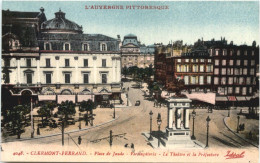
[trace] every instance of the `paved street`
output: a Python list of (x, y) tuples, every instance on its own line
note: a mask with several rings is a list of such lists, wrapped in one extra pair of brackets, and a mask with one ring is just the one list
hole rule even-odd
[[(73, 141), (78, 142), (78, 137), (81, 136), (82, 140), (80, 147), (96, 148), (105, 147), (103, 146), (109, 147), (109, 139), (98, 141), (93, 143), (92, 141), (107, 137), (109, 136), (109, 131), (112, 130), (114, 135), (126, 133), (125, 137), (117, 137), (113, 139), (113, 148), (118, 147), (124, 147), (125, 144), (129, 144), (133, 143), (136, 149), (152, 149), (147, 143), (142, 133), (149, 131), (149, 113), (151, 109), (153, 112), (153, 131), (157, 131), (158, 127), (156, 122), (156, 118), (159, 112), (162, 116), (162, 122), (161, 129), (165, 130), (167, 118), (167, 108), (165, 107), (157, 108), (153, 107), (153, 101), (144, 100), (143, 94), (141, 90), (135, 88), (131, 88), (132, 83), (124, 83), (124, 87), (130, 87), (129, 94), (129, 99), (132, 104), (132, 107), (122, 108), (116, 108), (116, 115), (119, 117), (115, 121), (89, 130), (77, 132), (69, 134), (69, 139), (67, 133), (65, 136), (65, 146), (76, 147), (76, 145)], [(223, 117), (227, 116), (228, 112), (224, 110), (214, 110), (213, 113), (207, 113), (207, 109), (196, 109), (197, 114), (195, 120), (195, 135), (198, 141), (204, 144), (206, 143), (206, 117), (209, 115), (211, 119), (210, 124), (209, 135), (209, 148), (239, 148), (241, 147), (246, 148), (256, 148), (235, 135), (227, 129), (223, 121)], [(50, 144), (61, 145), (61, 135), (44, 138), (24, 141), (24, 143), (37, 144)], [(136, 100), (141, 100), (141, 106), (134, 106)], [(230, 114), (235, 115), (238, 111), (233, 109)], [(192, 117), (190, 120), (190, 127), (192, 127)]]

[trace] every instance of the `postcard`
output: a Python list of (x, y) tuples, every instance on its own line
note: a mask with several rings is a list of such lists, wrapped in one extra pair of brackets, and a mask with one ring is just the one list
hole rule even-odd
[(254, 1), (2, 1), (1, 24), (1, 40), (1, 161), (6, 162), (175, 162), (259, 162), (259, 1)]

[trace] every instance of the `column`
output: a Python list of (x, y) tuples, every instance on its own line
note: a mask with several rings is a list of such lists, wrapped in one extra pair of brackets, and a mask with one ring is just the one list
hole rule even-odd
[(37, 85), (40, 85), (41, 81), (40, 83), (41, 79), (40, 81), (40, 57), (38, 57), (37, 59), (36, 57), (37, 65)]
[(189, 127), (189, 108), (186, 108), (185, 111), (185, 128), (188, 129)]
[(93, 60), (94, 74), (94, 83), (97, 84), (97, 57), (95, 56), (93, 56)]
[(169, 110), (169, 116), (168, 114), (169, 118), (168, 123), (169, 128), (173, 128), (173, 108), (172, 108), (170, 109)]
[(118, 63), (116, 64), (117, 70), (116, 75), (117, 77), (117, 82), (121, 82), (121, 65), (120, 58), (117, 58), (116, 62)]
[(177, 118), (175, 119), (177, 119), (176, 126), (177, 124), (176, 128), (179, 129), (180, 129), (181, 123), (181, 110), (179, 107), (177, 110), (177, 116), (176, 114)]
[(21, 76), (20, 62), (20, 58), (17, 58), (17, 83), (20, 84), (21, 84), (21, 77), (20, 74)]
[(114, 57), (112, 57), (112, 74), (113, 78), (112, 79), (112, 83), (115, 82), (116, 82), (116, 75), (115, 62), (116, 61)]
[(59, 68), (59, 56), (57, 56), (55, 57), (56, 61), (56, 83), (59, 84), (60, 82), (59, 73), (60, 75)]
[(75, 66), (76, 74), (75, 72), (76, 76), (75, 80), (77, 80), (74, 82), (78, 84), (79, 83), (79, 79), (78, 66), (78, 57), (74, 57), (75, 61)]

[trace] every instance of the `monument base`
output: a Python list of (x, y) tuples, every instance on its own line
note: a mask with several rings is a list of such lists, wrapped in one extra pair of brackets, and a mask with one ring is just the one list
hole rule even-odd
[(195, 145), (194, 141), (191, 140), (190, 133), (190, 129), (184, 129), (166, 128), (166, 141), (165, 143), (167, 147), (173, 146), (174, 147), (194, 147)]

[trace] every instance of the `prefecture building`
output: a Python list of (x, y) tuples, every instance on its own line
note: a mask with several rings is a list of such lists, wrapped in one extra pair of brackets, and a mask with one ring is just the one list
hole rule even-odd
[(55, 13), (55, 18), (48, 20), (46, 19), (43, 7), (40, 12), (23, 12), (3, 11), (3, 26), (2, 73), (2, 86), (3, 90), (2, 95), (5, 94), (9, 97), (17, 99), (18, 103), (28, 102), (27, 96), (33, 96), (34, 102), (43, 101), (56, 101), (59, 103), (65, 100), (71, 100), (74, 102), (91, 99), (98, 102), (103, 100), (112, 99), (119, 100), (121, 89), (121, 55), (119, 49), (120, 38), (113, 38), (100, 34), (84, 34), (81, 26), (70, 20), (66, 19), (65, 13), (60, 10)]

